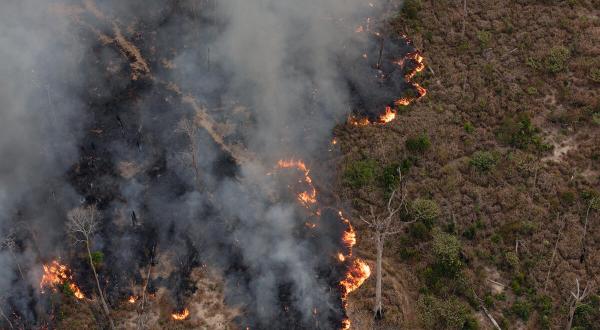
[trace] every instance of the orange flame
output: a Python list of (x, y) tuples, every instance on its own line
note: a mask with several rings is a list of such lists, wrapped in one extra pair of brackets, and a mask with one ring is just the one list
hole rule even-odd
[(171, 314), (172, 318), (175, 320), (179, 321), (184, 320), (188, 318), (190, 314), (189, 310), (186, 307), (184, 310), (178, 313), (175, 313)]
[(368, 118), (356, 118), (355, 116), (351, 116), (349, 119), (349, 123), (354, 126), (366, 126), (370, 124), (371, 123)]
[[(348, 258), (352, 256), (352, 248), (356, 243), (356, 234), (349, 220), (343, 216), (343, 212), (339, 211), (339, 215), (343, 222), (347, 225), (347, 229), (342, 236), (342, 240), (344, 244), (348, 249), (350, 251), (346, 257), (342, 253), (338, 253), (338, 259), (342, 262), (346, 261), (350, 262), (345, 278), (340, 281), (340, 284), (343, 290), (342, 293), (342, 300), (345, 310), (347, 306), (347, 299), (349, 294), (360, 287), (369, 277), (371, 273), (370, 267), (363, 261), (358, 258), (354, 258), (348, 261)], [(347, 318), (342, 321), (342, 330), (348, 330), (351, 326), (351, 321)]]
[(351, 323), (349, 319), (344, 319), (342, 322), (342, 326), (341, 330), (349, 330), (351, 326)]
[(407, 98), (401, 98), (397, 100), (393, 103), (397, 106), (406, 106), (410, 104), (411, 102), (411, 100)]
[[(422, 71), (425, 69), (424, 58), (419, 52), (415, 51), (407, 54), (404, 58), (393, 61), (393, 63), (403, 68), (408, 61), (416, 63), (415, 67), (413, 68), (405, 74), (405, 78), (417, 92), (417, 96), (405, 97), (400, 98), (394, 101), (394, 105), (398, 107), (401, 106), (407, 106), (413, 102), (425, 96), (428, 91), (417, 83), (411, 81), (417, 73)], [(348, 121), (352, 126), (365, 126), (376, 123), (379, 124), (385, 124), (395, 120), (397, 113), (391, 106), (386, 106), (385, 113), (380, 116), (376, 122), (372, 122), (367, 118), (358, 118), (354, 116), (351, 116)], [(406, 41), (410, 44), (410, 39)], [(366, 53), (362, 56), (365, 57)]]
[(43, 267), (44, 273), (40, 283), (40, 287), (43, 293), (44, 287), (52, 287), (53, 290), (56, 291), (58, 286), (64, 285), (66, 284), (77, 299), (81, 299), (85, 298), (83, 293), (75, 283), (73, 283), (70, 269), (65, 265), (60, 264), (58, 261), (54, 260), (49, 264), (44, 264)]
[[(344, 217), (342, 211), (338, 211), (340, 218), (347, 226), (341, 238), (344, 245), (349, 251), (345, 256), (342, 252), (337, 253), (336, 258), (347, 267), (346, 275), (339, 283), (342, 289), (341, 296), (344, 308), (346, 308), (348, 294), (360, 287), (370, 275), (371, 271), (369, 266), (363, 261), (357, 258), (352, 258), (352, 248), (356, 243), (356, 234), (349, 220)], [(309, 175), (309, 170), (304, 162), (297, 160), (279, 160), (277, 166), (279, 168), (295, 168), (304, 173), (304, 182), (310, 186), (309, 191), (302, 192), (298, 196), (298, 200), (305, 206), (316, 203), (316, 190)], [(351, 323), (349, 319), (345, 318), (342, 322), (342, 329), (350, 329)], [(315, 228), (316, 224), (308, 221), (304, 224), (309, 228)], [(314, 214), (319, 215), (322, 213), (318, 207)], [(174, 319), (176, 314), (173, 314)]]
[(392, 108), (388, 106), (385, 110), (386, 111), (384, 114), (380, 116), (379, 121), (381, 123), (387, 123), (395, 119), (396, 115), (396, 113)]
[(310, 171), (304, 162), (297, 160), (279, 160), (277, 166), (280, 168), (295, 168), (304, 173), (304, 181), (309, 187), (309, 191), (304, 191), (298, 194), (298, 199), (303, 205), (307, 207), (317, 202), (317, 193), (315, 188), (309, 175)]
[(343, 242), (346, 247), (350, 250), (356, 243), (356, 234), (349, 220), (344, 217), (342, 212), (340, 210), (338, 213), (343, 222), (347, 225), (347, 229), (344, 233), (342, 239)]
[(368, 279), (371, 273), (370, 267), (363, 261), (357, 258), (353, 260), (351, 267), (349, 269), (345, 279), (341, 281), (341, 285), (343, 286), (345, 294), (346, 295), (352, 292), (358, 288), (363, 284), (366, 279)]
[(130, 296), (128, 300), (129, 303), (134, 304), (136, 301), (137, 300), (135, 296)]
[[(347, 309), (347, 303), (348, 295), (352, 292), (357, 289), (370, 277), (371, 271), (369, 266), (363, 261), (357, 258), (353, 259), (352, 263), (347, 272), (345, 278), (340, 283), (343, 289), (342, 296), (342, 300), (344, 309)], [(345, 318), (342, 322), (342, 330), (349, 330), (351, 326), (351, 322), (349, 318)]]

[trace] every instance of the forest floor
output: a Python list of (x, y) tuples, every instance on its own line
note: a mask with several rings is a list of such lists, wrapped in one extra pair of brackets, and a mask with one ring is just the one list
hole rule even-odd
[[(600, 322), (598, 290), (600, 286), (600, 132), (600, 2), (596, 0), (528, 0), (506, 1), (457, 1), (409, 0), (389, 24), (389, 33), (402, 33), (410, 37), (425, 58), (426, 69), (416, 78), (428, 91), (427, 95), (410, 106), (399, 109), (399, 117), (390, 124), (359, 127), (348, 125), (336, 130), (343, 156), (339, 170), (339, 192), (354, 211), (353, 219), (368, 215), (369, 205), (381, 211), (389, 193), (398, 183), (394, 168), (401, 167), (409, 203), (401, 220), (420, 219), (403, 233), (388, 238), (384, 252), (384, 319), (376, 324), (381, 329), (452, 328), (494, 328), (484, 308), (502, 329), (564, 328), (569, 321), (571, 306), (575, 307), (573, 326), (598, 330)], [(351, 294), (349, 310), (355, 329), (373, 328), (372, 311), (375, 284), (373, 275), (360, 289)], [(364, 224), (355, 220), (359, 236), (358, 253), (374, 267), (374, 245)], [(592, 293), (575, 306), (571, 292), (576, 290), (577, 280)]]

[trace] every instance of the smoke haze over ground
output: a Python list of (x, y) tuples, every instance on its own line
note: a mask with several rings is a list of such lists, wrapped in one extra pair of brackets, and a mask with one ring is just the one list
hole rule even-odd
[[(98, 206), (103, 222), (93, 241), (93, 250), (104, 252), (106, 265), (99, 276), (107, 283), (109, 303), (114, 306), (130, 294), (130, 282), (142, 284), (138, 269), (159, 263), (170, 265), (168, 275), (152, 277), (151, 287), (165, 287), (171, 292), (174, 307), (181, 310), (195, 289), (189, 277), (193, 269), (205, 264), (220, 270), (225, 278), (227, 303), (245, 310), (237, 323), (255, 329), (278, 328), (338, 328), (344, 315), (338, 283), (346, 269), (332, 258), (343, 247), (340, 239), (346, 226), (326, 201), (319, 200), (323, 212), (304, 208), (296, 201), (297, 173), (275, 169), (278, 159), (326, 160), (332, 129), (354, 110), (365, 113), (382, 111), (385, 102), (392, 104), (390, 88), (374, 96), (378, 109), (355, 109), (356, 95), (366, 96), (376, 86), (359, 80), (377, 74), (372, 66), (356, 67), (363, 53), (379, 51), (371, 39), (357, 39), (353, 29), (367, 17), (381, 9), (357, 0), (340, 0), (102, 1), (3, 1), (0, 8), (0, 228), (3, 238), (14, 238), (0, 253), (0, 296), (6, 299), (1, 308), (8, 314), (15, 313), (25, 327), (36, 327), (48, 320), (42, 315), (48, 303), (38, 288), (42, 262), (59, 257), (70, 262), (83, 289), (93, 295), (95, 287), (89, 281), (90, 270), (65, 237), (66, 212), (81, 204)], [(217, 122), (215, 134), (202, 125), (208, 116)], [(307, 219), (319, 225), (315, 231), (304, 226)], [(407, 49), (393, 48), (394, 56), (401, 56)], [(392, 90), (405, 86), (392, 83)]]

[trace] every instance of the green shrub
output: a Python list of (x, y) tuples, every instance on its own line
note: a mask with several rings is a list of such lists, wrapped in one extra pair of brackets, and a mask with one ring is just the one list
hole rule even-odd
[(418, 303), (419, 314), (421, 319), (427, 328), (435, 329), (434, 328), (454, 330), (471, 329), (477, 329), (478, 326), (475, 320), (472, 316), (468, 305), (454, 297), (447, 299), (440, 299), (431, 295), (424, 295), (419, 298)]
[(511, 307), (511, 312), (518, 317), (525, 321), (529, 318), (531, 311), (532, 308), (530, 303), (528, 301), (524, 300), (516, 300)]
[(394, 163), (383, 168), (383, 169), (378, 181), (379, 181), (381, 187), (387, 192), (392, 192), (399, 185), (400, 181), (400, 175), (397, 171), (402, 167), (398, 164)]
[(431, 146), (431, 144), (430, 140), (428, 136), (424, 134), (414, 137), (410, 137), (406, 140), (405, 144), (408, 151), (415, 153), (421, 153), (421, 154), (428, 150)]
[(467, 122), (464, 124), (464, 128), (465, 132), (469, 133), (470, 134), (474, 132), (475, 128), (471, 122)]
[(416, 239), (418, 240), (422, 240), (426, 239), (430, 230), (424, 223), (420, 222), (415, 222), (409, 226), (409, 233), (411, 237)]
[(546, 329), (550, 329), (550, 323), (552, 311), (552, 301), (550, 297), (542, 295), (536, 296), (534, 301), (535, 305), (535, 309), (536, 309), (539, 315), (540, 323), (542, 328)]
[(537, 95), (538, 93), (538, 92), (537, 88), (536, 88), (532, 86), (531, 86), (526, 89), (527, 94), (532, 95)]
[(485, 295), (483, 301), (484, 305), (488, 308), (492, 308), (494, 305), (494, 297), (490, 294), (489, 293)]
[(490, 238), (491, 241), (496, 244), (500, 244), (503, 241), (502, 236), (497, 233), (494, 233)]
[(424, 38), (429, 42), (431, 43), (433, 40), (433, 35), (432, 31), (426, 31), (424, 34)]
[(69, 297), (74, 297), (74, 291), (71, 289), (70, 284), (69, 282), (65, 281), (60, 287), (63, 294)]
[(440, 209), (436, 202), (432, 200), (419, 198), (414, 200), (411, 204), (411, 213), (414, 219), (418, 222), (422, 222), (426, 227), (431, 228), (441, 213)]
[(464, 231), (462, 235), (466, 238), (470, 240), (474, 240), (476, 236), (476, 227), (472, 225), (473, 226), (470, 226)]
[(592, 82), (600, 83), (600, 67), (598, 67), (590, 69), (589, 76), (590, 80), (594, 81)]
[(549, 53), (545, 59), (545, 66), (547, 71), (551, 73), (556, 73), (562, 71), (566, 68), (567, 61), (570, 56), (570, 50), (562, 46), (556, 46), (551, 49)]
[(592, 122), (596, 125), (600, 125), (600, 113), (596, 113), (592, 114)]
[(468, 315), (464, 325), (463, 326), (462, 330), (477, 330), (479, 329), (479, 325), (477, 320), (474, 316), (470, 315)]
[(401, 163), (400, 164), (400, 169), (403, 174), (408, 173), (410, 169), (414, 164), (416, 161), (416, 159), (409, 157), (410, 158), (403, 159)]
[(491, 33), (488, 31), (483, 31), (483, 30), (477, 32), (477, 38), (479, 41), (481, 47), (484, 48), (488, 48), (491, 41)]
[(470, 165), (476, 169), (481, 172), (486, 172), (492, 169), (496, 165), (497, 161), (497, 157), (493, 153), (486, 151), (476, 151), (472, 156), (470, 160)]
[(470, 44), (469, 44), (468, 40), (464, 40), (458, 45), (457, 49), (459, 53), (463, 54), (467, 52), (470, 48)]
[(452, 277), (458, 273), (462, 267), (462, 263), (460, 259), (461, 245), (459, 240), (453, 235), (442, 232), (439, 228), (435, 228), (432, 233), (433, 239), (431, 250), (436, 259), (435, 262), (435, 267), (441, 272), (449, 277)]
[(346, 184), (353, 188), (360, 188), (370, 184), (374, 181), (376, 175), (376, 171), (377, 163), (373, 160), (361, 160), (349, 164), (345, 169), (343, 177)]
[(422, 8), (422, 4), (421, 0), (405, 0), (401, 12), (403, 16), (409, 19), (417, 19), (418, 15)]
[(517, 148), (524, 149), (533, 144), (539, 147), (542, 143), (541, 139), (537, 134), (541, 131), (531, 123), (531, 119), (526, 114), (521, 114), (514, 118), (509, 118), (504, 121), (497, 132), (498, 139), (504, 143)]
[(562, 204), (566, 206), (569, 206), (574, 205), (576, 198), (575, 192), (568, 190), (559, 193), (559, 198)]
[(517, 269), (519, 265), (519, 258), (517, 254), (511, 251), (509, 252), (507, 252), (504, 257), (505, 257), (506, 264), (512, 269)]
[(412, 247), (403, 247), (399, 249), (399, 254), (402, 260), (407, 261), (408, 261), (417, 257), (419, 253), (418, 252), (416, 248)]
[(526, 65), (530, 67), (535, 70), (542, 70), (543, 66), (541, 62), (538, 60), (532, 57), (528, 57), (526, 60)]
[(581, 304), (576, 307), (573, 323), (574, 327), (579, 327), (582, 329), (594, 329), (595, 322), (594, 321), (594, 316), (597, 316), (599, 313), (595, 307), (589, 304)]
[(91, 253), (91, 256), (93, 264), (96, 266), (100, 265), (104, 260), (104, 256), (103, 252), (100, 251), (96, 251)]

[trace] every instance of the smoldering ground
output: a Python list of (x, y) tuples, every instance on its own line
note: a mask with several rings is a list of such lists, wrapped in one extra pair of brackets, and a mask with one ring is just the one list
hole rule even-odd
[[(291, 0), (153, 1), (25, 1), (0, 3), (1, 80), (0, 165), (0, 223), (4, 237), (14, 237), (16, 245), (1, 254), (3, 276), (0, 289), (7, 301), (1, 308), (29, 327), (50, 321), (39, 313), (47, 308), (38, 290), (40, 263), (59, 256), (71, 263), (84, 291), (94, 293), (88, 270), (65, 237), (66, 211), (80, 204), (96, 204), (102, 213), (102, 226), (94, 239), (93, 248), (104, 253), (106, 265), (100, 275), (114, 307), (130, 293), (130, 282), (142, 284), (138, 269), (168, 258), (173, 266), (169, 275), (152, 278), (151, 287), (166, 287), (172, 294), (174, 308), (182, 309), (195, 288), (189, 276), (193, 268), (206, 264), (220, 270), (225, 278), (227, 303), (244, 308), (238, 324), (254, 328), (339, 328), (344, 315), (338, 284), (345, 270), (332, 259), (342, 245), (340, 238), (345, 228), (336, 212), (326, 209), (317, 217), (297, 203), (294, 189), (283, 183), (290, 172), (274, 170), (277, 160), (294, 158), (312, 161), (325, 160), (333, 126), (344, 121), (359, 102), (363, 113), (378, 113), (394, 89), (403, 88), (402, 82), (382, 87), (363, 76), (377, 74), (372, 65), (356, 65), (366, 51), (375, 57), (379, 49), (375, 41), (356, 38), (355, 25), (382, 8), (356, 0), (298, 1)], [(198, 124), (208, 116), (220, 124), (212, 131)], [(308, 217), (318, 224), (316, 231), (303, 225)], [(389, 56), (401, 56), (402, 47)], [(18, 267), (26, 274), (20, 279)]]

